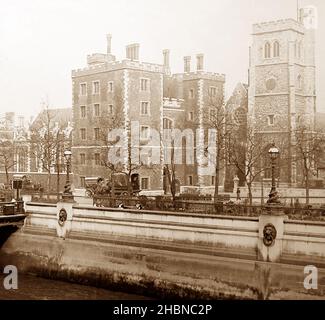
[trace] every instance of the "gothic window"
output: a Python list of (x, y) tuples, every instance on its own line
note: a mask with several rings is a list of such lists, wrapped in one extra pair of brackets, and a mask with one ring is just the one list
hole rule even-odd
[(273, 47), (273, 56), (275, 57), (279, 57), (280, 55), (280, 45), (278, 41), (275, 41)]
[(276, 80), (273, 78), (271, 78), (267, 80), (266, 83), (266, 89), (270, 91), (274, 90), (276, 86)]
[(268, 124), (269, 126), (273, 126), (274, 124), (274, 115), (268, 115)]
[(265, 58), (271, 58), (271, 46), (269, 42), (268, 41), (265, 45), (264, 50), (264, 54)]
[(165, 118), (163, 120), (163, 130), (164, 128), (163, 133), (164, 139), (168, 139), (169, 138), (171, 133), (171, 129), (173, 129), (173, 121), (171, 119)]
[(298, 75), (297, 80), (298, 89), (301, 90), (302, 88), (302, 76), (300, 75)]
[(164, 118), (163, 121), (163, 129), (172, 129), (173, 125), (173, 124), (172, 120), (168, 119), (169, 118)]

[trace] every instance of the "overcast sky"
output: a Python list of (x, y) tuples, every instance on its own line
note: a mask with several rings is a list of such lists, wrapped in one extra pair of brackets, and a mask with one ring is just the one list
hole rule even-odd
[[(112, 33), (112, 50), (119, 60), (125, 58), (125, 46), (133, 42), (140, 42), (140, 60), (155, 63), (162, 63), (162, 50), (168, 48), (171, 52), (171, 64), (172, 72), (180, 72), (183, 68), (183, 56), (192, 55), (193, 69), (196, 53), (205, 53), (205, 70), (226, 74), (226, 92), (228, 96), (238, 81), (247, 82), (248, 56), (248, 48), (251, 42), (252, 23), (289, 18), (296, 18), (296, 0), (71, 0), (0, 0), (0, 74), (1, 112), (12, 111), (29, 117), (41, 110), (41, 100), (48, 99), (50, 107), (71, 107), (71, 70), (86, 66), (86, 54), (106, 51), (106, 33)], [(323, 89), (325, 85), (324, 58), (322, 62), (319, 57), (325, 57), (325, 0), (300, 0), (300, 6), (312, 4), (318, 6), (319, 24), (317, 32), (318, 96), (318, 110), (325, 112), (325, 93)]]

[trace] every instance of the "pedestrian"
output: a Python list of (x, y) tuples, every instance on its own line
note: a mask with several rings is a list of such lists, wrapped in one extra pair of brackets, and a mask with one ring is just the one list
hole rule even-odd
[(241, 200), (240, 195), (240, 189), (238, 186), (237, 191), (237, 201)]

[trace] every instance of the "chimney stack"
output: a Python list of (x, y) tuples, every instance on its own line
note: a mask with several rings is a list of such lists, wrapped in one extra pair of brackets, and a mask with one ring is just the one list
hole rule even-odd
[(203, 65), (204, 55), (202, 54), (197, 54), (197, 71), (203, 71), (204, 66)]
[(23, 116), (19, 116), (18, 119), (19, 122), (18, 125), (20, 128), (24, 127), (24, 117)]
[(169, 61), (170, 51), (168, 49), (164, 49), (166, 50), (163, 50), (164, 63), (164, 67), (167, 68), (171, 67), (170, 66)]
[(135, 43), (136, 44), (131, 44), (127, 46), (126, 47), (126, 58), (132, 60), (139, 60), (139, 44)]
[(13, 112), (6, 112), (5, 115), (6, 125), (10, 127), (14, 125), (15, 113)]
[(190, 73), (191, 69), (191, 57), (189, 56), (185, 56), (184, 59), (184, 73)]
[(107, 40), (107, 55), (110, 55), (111, 53), (111, 42), (112, 36), (111, 34), (107, 34), (106, 36)]

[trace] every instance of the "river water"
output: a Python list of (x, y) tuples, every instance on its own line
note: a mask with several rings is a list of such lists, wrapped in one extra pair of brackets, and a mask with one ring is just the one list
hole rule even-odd
[(4, 275), (0, 275), (0, 300), (145, 300), (150, 298), (137, 295), (112, 291), (104, 289), (87, 286), (60, 281), (46, 279), (28, 275), (18, 275), (18, 290), (5, 290), (3, 285)]

